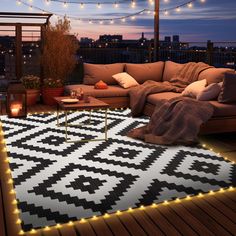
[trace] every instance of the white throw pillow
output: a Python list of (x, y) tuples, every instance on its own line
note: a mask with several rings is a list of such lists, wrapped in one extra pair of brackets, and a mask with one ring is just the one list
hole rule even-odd
[(208, 101), (216, 99), (219, 95), (221, 90), (222, 85), (219, 84), (221, 83), (213, 83), (209, 85), (203, 90), (203, 91), (198, 94), (197, 99), (197, 100), (204, 101)]
[(127, 73), (125, 72), (121, 72), (123, 73), (119, 73), (112, 76), (112, 78), (113, 78), (117, 81), (120, 86), (124, 88), (128, 88), (133, 87), (139, 85), (139, 83), (131, 76)]
[(182, 93), (182, 96), (185, 96), (193, 98), (197, 98), (198, 94), (199, 94), (204, 90), (207, 83), (206, 79), (202, 80), (196, 81), (187, 86)]

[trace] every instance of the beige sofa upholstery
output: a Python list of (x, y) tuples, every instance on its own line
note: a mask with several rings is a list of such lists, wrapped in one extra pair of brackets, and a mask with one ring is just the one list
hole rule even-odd
[[(168, 61), (164, 63), (164, 62), (141, 64), (115, 64), (114, 66), (111, 64), (107, 67), (102, 64), (100, 69), (98, 64), (94, 67), (89, 65), (89, 68), (87, 72), (85, 71), (87, 82), (88, 80), (88, 74), (92, 75), (92, 79), (89, 77), (89, 83), (93, 83), (89, 85), (85, 84), (69, 85), (65, 88), (67, 94), (69, 94), (70, 90), (75, 90), (82, 88), (85, 93), (98, 98), (110, 104), (112, 108), (129, 107), (129, 89), (124, 89), (118, 85), (114, 85), (114, 81), (112, 81), (110, 72), (114, 69), (116, 70), (124, 70), (136, 79), (139, 83), (143, 83), (148, 79), (159, 81), (161, 75), (161, 81), (169, 81), (173, 75), (184, 65), (174, 62)], [(220, 103), (217, 101), (208, 101), (213, 105), (215, 109), (213, 117), (207, 123), (202, 126), (201, 132), (206, 133), (229, 132), (236, 131), (236, 103), (226, 104)], [(147, 97), (147, 102), (144, 110), (144, 114), (151, 115), (156, 105), (165, 102), (165, 101), (177, 96), (181, 96), (181, 93), (165, 92), (164, 93), (152, 94)], [(232, 71), (232, 70), (221, 68), (210, 68), (200, 73), (198, 80), (206, 79), (209, 84), (222, 81), (226, 72)], [(93, 84), (101, 79), (107, 83), (109, 87), (103, 90), (95, 89)], [(103, 78), (104, 72), (102, 68), (111, 71)], [(94, 73), (93, 68), (95, 68), (95, 71), (100, 73)], [(149, 73), (145, 73), (145, 67), (148, 72)], [(157, 75), (155, 80), (154, 78), (156, 73)]]

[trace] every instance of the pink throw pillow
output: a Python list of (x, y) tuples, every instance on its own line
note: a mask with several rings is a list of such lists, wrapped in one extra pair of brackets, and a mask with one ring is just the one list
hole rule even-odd
[(197, 95), (197, 100), (204, 101), (208, 101), (216, 99), (218, 97), (221, 90), (221, 86), (223, 86), (219, 84), (221, 83), (213, 83), (209, 85), (202, 91)]

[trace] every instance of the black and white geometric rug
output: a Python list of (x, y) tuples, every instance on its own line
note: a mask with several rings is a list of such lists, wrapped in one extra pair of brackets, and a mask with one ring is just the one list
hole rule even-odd
[[(231, 186), (236, 186), (236, 166), (208, 150), (198, 147), (186, 147), (182, 146), (168, 147), (148, 144), (126, 137), (126, 133), (130, 130), (148, 122), (148, 118), (138, 118), (134, 119), (130, 117), (130, 110), (108, 111), (108, 141), (103, 141), (79, 143), (64, 143), (64, 127), (56, 127), (56, 114), (43, 114), (31, 115), (24, 119), (10, 119), (5, 116), (1, 116), (11, 167), (22, 223), (22, 227), (24, 231), (71, 221), (126, 209), (152, 204), (196, 194)], [(92, 126), (69, 127), (69, 136), (73, 139), (103, 138), (104, 120), (104, 113), (101, 111), (92, 113)], [(73, 113), (69, 115), (69, 122), (86, 122), (89, 118), (88, 113)], [(60, 121), (65, 121), (61, 116)]]

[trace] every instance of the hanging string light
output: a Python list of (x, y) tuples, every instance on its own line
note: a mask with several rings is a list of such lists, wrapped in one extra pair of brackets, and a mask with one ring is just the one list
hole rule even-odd
[[(116, 22), (121, 21), (122, 23), (126, 22), (127, 19), (134, 20), (135, 20), (137, 16), (142, 15), (145, 13), (155, 15), (156, 13), (155, 11), (148, 9), (143, 9), (143, 10), (124, 16), (120, 17), (116, 17), (107, 19), (91, 18), (80, 18), (73, 16), (67, 16), (72, 20), (74, 20), (82, 22), (87, 22), (90, 24), (96, 23), (100, 24), (107, 23), (113, 24)], [(193, 7), (193, 2), (200, 1), (200, 2), (204, 2), (206, 0), (193, 0), (181, 4), (177, 6), (169, 8), (164, 9), (160, 9), (160, 13), (164, 12), (163, 13), (164, 16), (168, 16), (170, 12), (171, 11), (175, 11), (179, 13), (184, 6), (191, 8)], [(19, 5), (22, 4), (30, 8), (28, 9), (33, 9), (38, 10), (44, 13), (49, 13), (54, 15), (58, 18), (64, 17), (66, 15), (53, 12), (46, 11), (46, 10), (33, 5), (28, 3), (23, 0), (16, 0), (18, 6)], [(44, 1), (50, 3), (50, 1), (58, 1), (62, 2), (64, 7), (68, 7), (68, 3), (72, 3), (71, 2), (58, 0), (46, 0)], [(98, 2), (100, 3), (96, 3), (98, 8), (101, 8), (104, 2)], [(84, 8), (85, 6), (84, 2), (80, 2), (80, 8)], [(136, 2), (133, 0), (131, 2), (131, 4), (135, 6)], [(114, 3), (118, 5), (118, 1)]]

